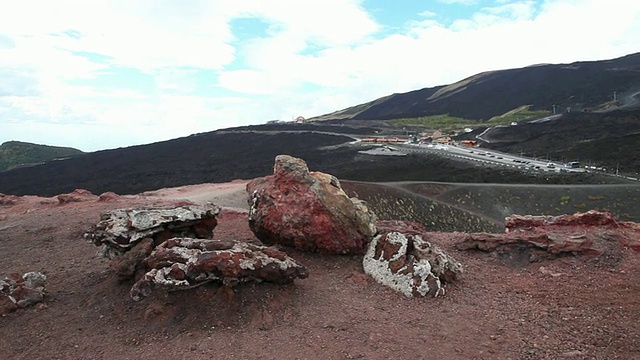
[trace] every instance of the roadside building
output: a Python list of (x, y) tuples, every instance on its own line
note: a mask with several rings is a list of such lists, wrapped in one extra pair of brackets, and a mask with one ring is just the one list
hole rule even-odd
[(433, 141), (435, 143), (444, 144), (448, 144), (452, 142), (452, 141), (451, 137), (447, 136), (441, 136), (437, 138), (434, 138)]

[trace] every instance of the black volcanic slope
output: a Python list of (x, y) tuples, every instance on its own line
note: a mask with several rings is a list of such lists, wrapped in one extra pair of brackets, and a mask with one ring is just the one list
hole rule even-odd
[(531, 105), (531, 110), (551, 110), (553, 105), (557, 105), (559, 109), (586, 109), (598, 106), (612, 100), (614, 90), (618, 95), (618, 100), (640, 90), (640, 52), (613, 60), (532, 66), (523, 68), (487, 72), (478, 74), (453, 84), (391, 95), (363, 104), (322, 116), (323, 120), (349, 118), (360, 120), (407, 118), (445, 114), (472, 120), (488, 120), (524, 105)]
[(530, 123), (513, 126), (495, 127), (484, 137), (490, 142), (481, 146), (512, 153), (522, 153), (543, 157), (548, 156), (555, 160), (580, 161), (584, 164), (590, 163), (611, 168), (617, 166), (621, 172), (629, 174), (640, 173), (640, 110), (621, 110), (602, 113), (594, 113), (574, 112), (566, 114), (556, 120), (538, 123)]
[(344, 136), (309, 133), (291, 133), (213, 132), (147, 145), (88, 153), (67, 160), (50, 162), (36, 166), (0, 172), (0, 192), (8, 194), (51, 196), (72, 191), (77, 188), (83, 188), (97, 194), (108, 191), (128, 194), (166, 187), (211, 182), (224, 182), (239, 178), (248, 179), (271, 174), (275, 155), (288, 154), (308, 160), (310, 166), (321, 169), (337, 160), (333, 158), (325, 160), (317, 155), (318, 147), (344, 143), (353, 139)]
[[(561, 175), (525, 173), (513, 169), (484, 167), (474, 162), (456, 161), (439, 155), (377, 156), (359, 154), (358, 151), (372, 146), (363, 144), (349, 145), (353, 138), (335, 132), (352, 133), (372, 130), (345, 126), (327, 126), (319, 124), (299, 127), (286, 124), (278, 127), (260, 126), (218, 131), (152, 144), (85, 154), (65, 160), (48, 162), (40, 165), (0, 172), (0, 194), (52, 196), (79, 188), (86, 189), (96, 194), (111, 191), (121, 194), (130, 194), (161, 188), (211, 182), (217, 183), (240, 179), (250, 179), (271, 174), (275, 156), (283, 153), (304, 159), (312, 171), (321, 171), (332, 174), (341, 179), (376, 182), (385, 181), (436, 181), (482, 183), (540, 183), (544, 184), (565, 183), (608, 183), (613, 180), (594, 174), (565, 174)], [(323, 130), (330, 130), (334, 134), (322, 133)]]

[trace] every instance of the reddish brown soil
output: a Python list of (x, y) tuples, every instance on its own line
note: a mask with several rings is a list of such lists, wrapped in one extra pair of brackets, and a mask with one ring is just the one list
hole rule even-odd
[(189, 291), (167, 293), (159, 292), (140, 302), (134, 302), (128, 295), (131, 284), (118, 282), (107, 261), (96, 256), (96, 247), (81, 239), (82, 233), (98, 222), (100, 211), (170, 201), (183, 197), (200, 201), (212, 200), (226, 207), (219, 217), (215, 237), (255, 240), (247, 225), (242, 182), (161, 190), (141, 196), (122, 197), (112, 202), (89, 201), (59, 205), (54, 198), (20, 198), (15, 205), (0, 205), (0, 276), (13, 272), (42, 271), (48, 276), (45, 303), (0, 317), (0, 358), (23, 359), (156, 359), (160, 358), (221, 359), (531, 359), (640, 359), (640, 283), (636, 280), (640, 267), (640, 254), (625, 250), (621, 258), (592, 259), (569, 257), (516, 269), (484, 254), (457, 252), (451, 245), (460, 234), (438, 234), (433, 239), (463, 264), (465, 273), (459, 283), (448, 285), (446, 295), (438, 298), (408, 299), (373, 281), (363, 273), (360, 256), (325, 256), (284, 249), (310, 269), (310, 277), (290, 285), (257, 284), (239, 286), (232, 293), (209, 284)]

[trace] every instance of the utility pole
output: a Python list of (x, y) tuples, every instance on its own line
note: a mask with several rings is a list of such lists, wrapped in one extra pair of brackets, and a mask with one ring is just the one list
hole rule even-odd
[(615, 90), (613, 93), (613, 101), (617, 101), (617, 93)]
[(556, 113), (556, 106), (554, 103), (552, 106), (553, 110), (553, 114), (555, 115)]

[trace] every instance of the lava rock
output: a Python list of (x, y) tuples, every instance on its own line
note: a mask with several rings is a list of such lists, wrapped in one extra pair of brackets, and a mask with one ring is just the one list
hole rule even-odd
[(574, 255), (579, 254), (596, 256), (619, 251), (621, 247), (628, 247), (640, 252), (640, 227), (637, 223), (629, 222), (618, 222), (611, 213), (592, 210), (585, 213), (578, 213), (571, 215), (547, 216), (513, 215), (505, 219), (506, 232), (502, 234), (470, 233), (455, 245), (458, 250), (467, 250), (496, 251), (501, 253), (529, 251), (530, 261), (536, 261), (542, 258), (550, 258), (569, 254)]
[(12, 273), (8, 275), (0, 281), (0, 315), (4, 315), (21, 308), (25, 308), (36, 304), (42, 302), (44, 298), (46, 277), (45, 275), (39, 272), (28, 272), (21, 276), (17, 273)]
[(154, 207), (135, 209), (119, 209), (102, 213), (99, 222), (90, 230), (83, 235), (84, 239), (101, 248), (99, 252), (102, 256), (111, 259), (118, 257), (131, 249), (144, 238), (153, 238), (154, 247), (172, 237), (181, 236), (200, 238), (213, 238), (213, 230), (217, 224), (216, 216), (220, 213), (220, 208), (212, 203), (203, 205), (188, 205), (173, 207)]
[(278, 155), (275, 160), (274, 174), (266, 177), (255, 179), (247, 184), (250, 205), (249, 224), (256, 237), (266, 244), (279, 244), (307, 251), (334, 254), (361, 254), (365, 252), (366, 246), (376, 233), (376, 216), (360, 199), (348, 197), (341, 187), (338, 179), (331, 175), (319, 172), (310, 172), (307, 165), (303, 160), (286, 155)]
[(84, 189), (77, 189), (72, 192), (67, 194), (61, 194), (56, 196), (57, 200), (58, 200), (59, 204), (65, 204), (69, 203), (78, 202), (95, 201), (99, 197)]
[(307, 268), (277, 249), (243, 242), (238, 242), (231, 240), (208, 240), (188, 238), (172, 238), (156, 247), (146, 260), (150, 270), (138, 281), (134, 284), (130, 292), (132, 298), (137, 301), (149, 295), (155, 287), (161, 287), (172, 290), (188, 289), (212, 281), (217, 281), (228, 287), (232, 287), (245, 282), (269, 282), (281, 284), (291, 283), (297, 278), (308, 278)]
[(431, 296), (435, 297), (444, 294), (443, 282), (454, 282), (462, 271), (461, 264), (434, 245), (423, 239), (423, 235), (415, 234), (405, 234), (395, 231), (390, 231), (377, 236), (372, 240), (364, 257), (363, 262), (364, 271), (371, 276), (378, 282), (402, 293), (407, 297), (422, 296)]

